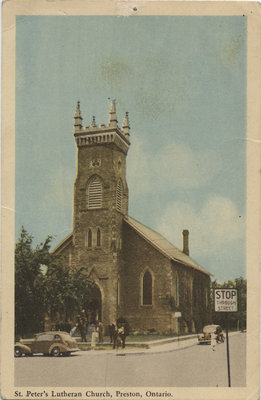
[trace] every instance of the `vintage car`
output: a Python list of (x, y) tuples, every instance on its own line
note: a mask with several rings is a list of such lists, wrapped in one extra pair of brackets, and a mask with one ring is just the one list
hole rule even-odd
[(199, 335), (198, 336), (198, 344), (210, 344), (211, 342), (211, 333), (214, 333), (216, 336), (216, 341), (217, 343), (221, 343), (224, 342), (224, 334), (221, 326), (219, 325), (208, 325), (203, 328), (203, 333)]
[(67, 332), (55, 331), (50, 331), (36, 334), (34, 338), (30, 339), (22, 339), (18, 342), (15, 343), (15, 347), (14, 352), (15, 357), (19, 357), (23, 355), (23, 354), (28, 356), (32, 355), (36, 353), (42, 353), (47, 356), (50, 355), (56, 357), (60, 355), (70, 355), (71, 353), (79, 350), (76, 340), (70, 336)]

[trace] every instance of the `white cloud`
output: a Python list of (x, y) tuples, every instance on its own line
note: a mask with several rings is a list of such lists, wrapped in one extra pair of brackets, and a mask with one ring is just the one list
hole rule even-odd
[(219, 252), (222, 259), (222, 252), (227, 252), (230, 247), (231, 254), (238, 250), (236, 245), (244, 238), (245, 226), (244, 218), (240, 217), (235, 204), (230, 199), (223, 197), (213, 196), (208, 198), (199, 211), (197, 211), (189, 204), (178, 202), (174, 202), (167, 207), (162, 217), (158, 227), (159, 231), (172, 242), (182, 249), (182, 229), (189, 229), (190, 233), (190, 253), (192, 258), (196, 258), (209, 255), (214, 252)]
[(221, 168), (221, 161), (218, 155), (213, 150), (205, 150), (195, 153), (189, 147), (182, 144), (172, 143), (161, 150), (156, 156), (155, 163), (159, 169), (160, 176), (166, 178), (161, 182), (167, 185), (171, 185), (172, 183), (176, 186), (184, 188), (197, 188), (206, 184), (218, 173)]
[(128, 166), (127, 172), (129, 185), (132, 191), (144, 193), (154, 192), (157, 186), (157, 191), (164, 192), (176, 187), (189, 189), (190, 188), (198, 188), (208, 184), (221, 169), (221, 160), (217, 153), (211, 150), (205, 150), (194, 153), (191, 148), (183, 144), (173, 143), (166, 146), (153, 154), (151, 154), (146, 150), (146, 146), (136, 136), (132, 140), (132, 150), (128, 157)]

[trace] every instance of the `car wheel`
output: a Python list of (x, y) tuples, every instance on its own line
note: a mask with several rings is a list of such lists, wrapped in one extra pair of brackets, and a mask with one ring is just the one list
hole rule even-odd
[(15, 357), (21, 357), (22, 356), (22, 352), (20, 348), (19, 347), (15, 347), (14, 353)]
[(58, 347), (54, 347), (51, 352), (52, 356), (57, 357), (60, 355), (60, 348)]

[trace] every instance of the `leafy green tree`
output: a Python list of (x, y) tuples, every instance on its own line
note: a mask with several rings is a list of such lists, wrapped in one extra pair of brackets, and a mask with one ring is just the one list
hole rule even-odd
[(48, 315), (52, 320), (58, 320), (65, 323), (71, 320), (75, 319), (75, 317), (80, 311), (84, 303), (85, 298), (88, 297), (90, 290), (90, 285), (88, 282), (84, 273), (84, 269), (70, 270), (68, 266), (63, 265), (60, 258), (56, 256), (48, 267), (45, 276), (44, 286), (45, 288), (44, 292), (45, 298), (45, 308)]
[(50, 252), (50, 248), (52, 237), (48, 236), (44, 242), (34, 248), (32, 247), (33, 237), (22, 227), (19, 239), (15, 248), (15, 335), (24, 337), (27, 334), (42, 331), (44, 328), (45, 317), (48, 316), (53, 321), (57, 320), (64, 323), (74, 319), (86, 302), (90, 293), (90, 283), (87, 281), (84, 269), (71, 270), (68, 265), (64, 265), (64, 261), (58, 256)]
[(27, 333), (43, 329), (44, 313), (45, 313), (44, 300), (44, 277), (41, 271), (42, 265), (48, 263), (50, 259), (50, 255), (49, 253), (51, 237), (49, 235), (44, 243), (34, 249), (32, 247), (33, 237), (28, 234), (26, 230), (22, 227), (19, 240), (16, 244), (15, 251), (15, 329), (16, 335), (24, 336)]
[[(212, 305), (212, 319), (214, 323), (222, 325), (224, 327), (226, 324), (226, 318), (228, 321), (228, 325), (229, 329), (236, 330), (244, 330), (246, 327), (246, 316), (247, 294), (247, 281), (242, 276), (233, 280), (229, 280), (222, 283), (217, 283), (216, 281), (212, 281), (212, 299), (211, 297)], [(227, 313), (215, 312), (214, 309), (214, 288), (233, 288), (237, 289), (237, 295), (238, 311), (236, 312)]]

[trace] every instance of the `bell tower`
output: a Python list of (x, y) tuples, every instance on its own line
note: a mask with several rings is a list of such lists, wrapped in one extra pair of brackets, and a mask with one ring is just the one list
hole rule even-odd
[(121, 251), (122, 221), (128, 210), (128, 189), (126, 179), (126, 158), (129, 147), (129, 133), (130, 127), (128, 113), (124, 116), (122, 127), (118, 126), (116, 110), (116, 101), (112, 99), (110, 108), (108, 125), (102, 124), (98, 125), (94, 115), (89, 126), (83, 126), (80, 105), (78, 101), (74, 117), (74, 136), (77, 148), (77, 173), (74, 185), (73, 238), (74, 250), (74, 265), (78, 268), (85, 268), (88, 279), (94, 283), (101, 290), (102, 306), (101, 319), (106, 323), (112, 323), (119, 315), (120, 310), (119, 297), (119, 288), (121, 265)]

